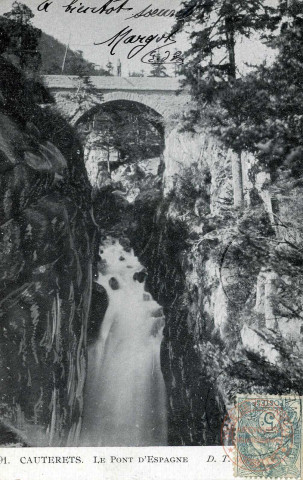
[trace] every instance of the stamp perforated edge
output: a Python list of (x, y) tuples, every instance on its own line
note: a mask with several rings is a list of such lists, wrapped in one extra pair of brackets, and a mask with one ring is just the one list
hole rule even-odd
[(234, 477), (238, 480), (246, 480), (250, 479), (259, 480), (266, 480), (270, 479), (275, 480), (303, 480), (302, 476), (303, 472), (303, 407), (303, 397), (298, 395), (292, 394), (283, 395), (257, 394), (236, 394), (236, 401), (235, 408), (237, 413), (238, 411), (239, 400), (242, 399), (248, 400), (251, 399), (280, 399), (299, 400), (300, 404), (301, 414), (301, 424), (300, 447), (300, 451), (299, 455), (300, 459), (300, 476), (298, 477), (289, 475), (285, 476), (264, 476), (250, 474), (243, 476), (238, 475), (237, 454), (238, 449), (237, 445), (238, 433), (238, 423), (236, 423), (234, 452), (233, 455), (234, 459), (233, 464), (233, 471)]

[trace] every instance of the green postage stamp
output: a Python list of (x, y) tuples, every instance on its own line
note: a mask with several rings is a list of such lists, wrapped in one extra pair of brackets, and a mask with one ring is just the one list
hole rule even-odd
[(292, 478), (301, 479), (302, 471), (302, 397), (290, 396), (267, 396), (239, 395), (237, 399), (237, 405), (230, 419), (234, 426), (235, 464), (235, 476), (245, 478)]

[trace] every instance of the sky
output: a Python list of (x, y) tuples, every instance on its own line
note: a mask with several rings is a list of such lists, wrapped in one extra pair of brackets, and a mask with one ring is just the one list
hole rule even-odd
[[(127, 27), (132, 30), (129, 35), (162, 35), (170, 32), (174, 22), (174, 18), (156, 17), (142, 18), (127, 18), (152, 5), (152, 9), (178, 10), (182, 0), (53, 0), (46, 11), (37, 11), (42, 0), (20, 0), (29, 6), (34, 13), (33, 24), (47, 33), (53, 36), (64, 44), (69, 43), (70, 48), (74, 50), (82, 50), (85, 58), (98, 65), (105, 66), (109, 60), (114, 64), (115, 70), (119, 59), (122, 65), (122, 76), (128, 76), (129, 72), (144, 70), (148, 74), (150, 70), (150, 65), (141, 62), (142, 55), (151, 51), (156, 47), (163, 45), (164, 39), (159, 43), (153, 42), (131, 59), (126, 58), (134, 45), (124, 45), (121, 41), (114, 50), (114, 56), (110, 52), (111, 48), (108, 44), (94, 45), (94, 43), (100, 43), (110, 39)], [(257, 64), (270, 54), (267, 49), (258, 42), (246, 40), (238, 44), (237, 53), (238, 60), (243, 66), (245, 62)], [(72, 7), (101, 7), (110, 1), (113, 2), (107, 8), (115, 7), (116, 9), (124, 4), (124, 8), (133, 8), (129, 11), (112, 12), (108, 15), (104, 13), (100, 14), (89, 11), (86, 13), (66, 12), (67, 6), (73, 2)], [(188, 47), (186, 35), (176, 35), (176, 44), (163, 49), (163, 52), (170, 52), (170, 59), (176, 50), (185, 51)], [(11, 10), (13, 0), (0, 0), (0, 15)], [(167, 66), (169, 73), (173, 73), (173, 66)], [(152, 58), (148, 54), (145, 60)], [(276, 0), (268, 0), (272, 2)]]
[[(127, 56), (131, 48), (120, 43), (114, 55), (110, 55), (110, 48), (106, 45), (93, 45), (109, 39), (126, 27), (130, 27), (134, 31), (130, 34), (141, 35), (160, 34), (169, 33), (174, 22), (174, 18), (151, 18), (127, 19), (130, 15), (142, 11), (143, 8), (152, 4), (154, 9), (178, 9), (181, 2), (177, 0), (153, 0), (129, 0), (124, 8), (134, 8), (130, 11), (122, 11), (108, 15), (89, 12), (85, 13), (65, 12), (66, 8), (62, 7), (69, 5), (73, 1), (78, 1), (72, 6), (100, 7), (106, 4), (109, 0), (54, 0), (48, 8), (48, 12), (38, 12), (37, 7), (41, 4), (41, 0), (20, 0), (32, 9), (35, 16), (32, 22), (36, 26), (65, 44), (69, 42), (71, 49), (76, 50), (82, 50), (85, 58), (98, 65), (105, 65), (110, 59), (115, 66), (119, 58), (121, 61), (123, 74), (128, 76), (128, 71), (139, 71), (143, 68), (148, 72), (150, 67), (140, 62), (144, 52), (152, 51), (154, 43), (150, 44), (142, 53), (128, 61)], [(0, 15), (11, 10), (13, 0), (0, 0)], [(111, 4), (116, 8), (123, 4), (126, 0), (116, 0)], [(178, 48), (182, 49), (182, 41), (181, 37), (178, 41)], [(175, 45), (170, 51), (175, 51)]]

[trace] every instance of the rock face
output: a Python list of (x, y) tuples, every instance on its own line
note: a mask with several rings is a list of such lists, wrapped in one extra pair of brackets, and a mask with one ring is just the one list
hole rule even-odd
[(110, 286), (112, 290), (119, 290), (120, 286), (118, 280), (114, 277), (113, 277), (109, 279), (109, 286)]
[(101, 285), (93, 281), (92, 297), (90, 311), (88, 327), (88, 343), (93, 343), (97, 340), (103, 318), (108, 307), (108, 296), (105, 288)]
[[(215, 384), (207, 378), (205, 367), (199, 358), (198, 341), (205, 327), (206, 319), (202, 317), (201, 301), (197, 285), (191, 286), (186, 276), (193, 264), (189, 265), (181, 252), (187, 247), (184, 241), (186, 233), (178, 222), (171, 221), (163, 211), (156, 221), (151, 231), (150, 222), (146, 219), (145, 214), (140, 218), (140, 209), (137, 213), (140, 227), (134, 239), (135, 245), (135, 252), (140, 254), (140, 260), (148, 267), (147, 288), (163, 307), (165, 317), (164, 338), (161, 353), (161, 363), (168, 394), (168, 440), (170, 445), (210, 445), (219, 443), (220, 429), (220, 423), (224, 413), (224, 402), (220, 400), (220, 396)], [(143, 239), (148, 239), (149, 245)]]
[(0, 113), (0, 164), (1, 174), (0, 197), (1, 220), (0, 233), (1, 308), (0, 361), (0, 376), (1, 380), (0, 405), (1, 422), (8, 431), (15, 432), (29, 446), (63, 446), (75, 444), (81, 427), (82, 395), (86, 371), (86, 342), (88, 314), (91, 300), (92, 264), (96, 241), (96, 229), (90, 211), (90, 189), (85, 170), (80, 146), (73, 131), (59, 115), (38, 107), (36, 101), (40, 103), (18, 71), (1, 60), (1, 92), (3, 100)]
[(134, 281), (138, 281), (139, 283), (143, 283), (145, 280), (147, 275), (145, 271), (143, 270), (144, 271), (136, 272), (134, 273), (133, 277)]
[[(202, 132), (198, 135), (173, 132), (167, 139), (165, 155), (164, 192), (163, 198), (144, 191), (135, 201), (135, 216), (137, 227), (132, 236), (135, 252), (148, 271), (147, 288), (163, 307), (166, 320), (162, 350), (162, 365), (168, 392), (169, 443), (173, 445), (205, 445), (220, 444), (220, 433), (224, 415), (234, 405), (236, 393), (278, 394), (288, 392), (302, 393), (301, 375), (302, 369), (302, 336), (299, 331), (301, 321), (294, 313), (288, 315), (286, 304), (295, 285), (287, 274), (288, 262), (295, 267), (296, 263), (291, 264), (292, 252), (279, 250), (277, 266), (269, 260), (275, 256), (275, 249), (267, 247), (276, 237), (273, 231), (273, 204), (271, 196), (258, 175), (255, 184), (251, 183), (249, 172), (255, 161), (248, 155), (242, 155), (242, 169), (245, 205), (240, 212), (233, 206), (233, 152), (224, 150), (217, 141)], [(281, 199), (280, 214), (284, 224), (295, 215), (302, 215), (296, 208), (295, 195), (289, 194), (286, 199)], [(294, 242), (294, 220), (287, 232)], [(296, 305), (301, 304), (296, 294)]]

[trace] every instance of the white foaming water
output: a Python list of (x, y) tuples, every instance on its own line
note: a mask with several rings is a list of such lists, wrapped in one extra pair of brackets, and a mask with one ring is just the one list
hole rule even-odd
[[(103, 248), (102, 259), (105, 264), (104, 272), (99, 275), (98, 282), (105, 287), (109, 297), (109, 305), (102, 324), (97, 342), (90, 347), (88, 355), (88, 376), (85, 389), (84, 412), (81, 442), (81, 446), (158, 446), (167, 444), (166, 393), (160, 365), (160, 347), (164, 322), (159, 305), (144, 290), (144, 285), (133, 279), (134, 273), (142, 270), (142, 266), (132, 252), (125, 252), (122, 246), (116, 240), (108, 240)], [(109, 282), (114, 277), (120, 286), (116, 291), (112, 289)]]

